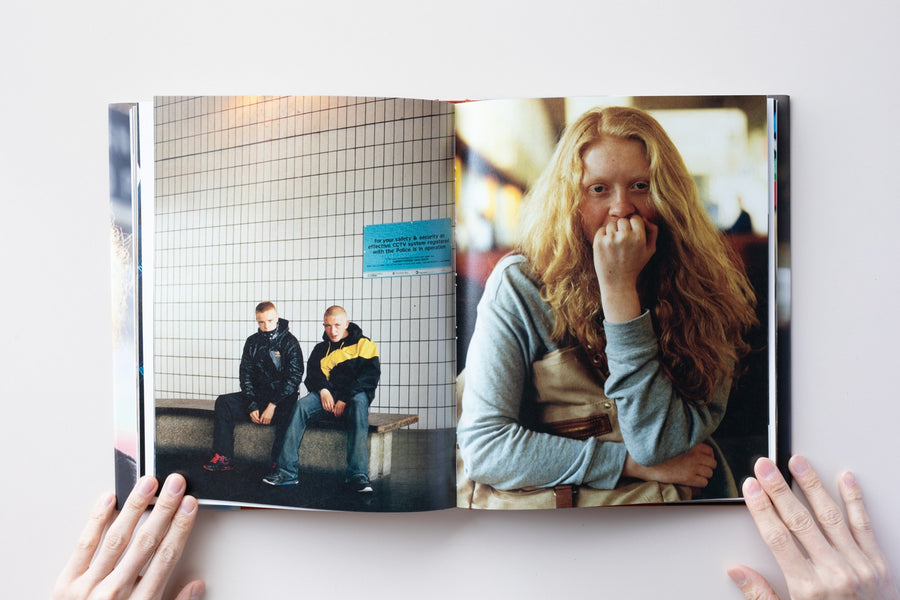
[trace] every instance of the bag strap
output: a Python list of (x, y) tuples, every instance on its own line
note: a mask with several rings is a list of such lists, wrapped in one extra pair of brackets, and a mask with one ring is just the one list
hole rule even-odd
[(575, 505), (575, 495), (577, 492), (577, 486), (568, 484), (566, 485), (559, 485), (554, 487), (554, 494), (557, 509), (562, 508), (573, 508)]

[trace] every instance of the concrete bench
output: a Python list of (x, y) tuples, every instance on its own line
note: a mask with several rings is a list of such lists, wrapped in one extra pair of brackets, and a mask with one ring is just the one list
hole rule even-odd
[[(156, 450), (161, 453), (193, 452), (212, 453), (215, 399), (156, 399)], [(342, 474), (346, 469), (346, 455), (347, 433), (343, 422), (325, 420), (308, 426), (299, 450), (300, 470)], [(392, 432), (418, 422), (418, 415), (374, 412), (369, 412), (369, 476), (373, 480), (389, 475), (391, 469)], [(237, 423), (235, 430), (235, 460), (243, 462), (268, 463), (274, 436), (274, 428), (247, 423)]]

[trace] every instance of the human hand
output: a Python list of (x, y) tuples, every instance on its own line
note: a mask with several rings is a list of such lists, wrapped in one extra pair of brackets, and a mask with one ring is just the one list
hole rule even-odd
[(270, 403), (259, 417), (259, 424), (265, 425), (269, 425), (271, 422), (276, 408), (276, 404)]
[(336, 400), (334, 404), (334, 416), (340, 418), (343, 414), (345, 410), (346, 406), (345, 402), (340, 400)]
[(626, 461), (623, 470), (623, 476), (650, 481), (655, 481), (689, 486), (695, 488), (705, 488), (717, 464), (714, 452), (711, 446), (701, 443), (685, 453), (658, 465), (648, 466), (641, 465), (632, 459), (630, 455), (626, 455)]
[(334, 413), (335, 406), (335, 402), (333, 397), (329, 390), (325, 389), (320, 390), (320, 398), (322, 407), (325, 411), (330, 413)]
[[(765, 458), (759, 459), (755, 466), (756, 479), (748, 478), (742, 486), (746, 504), (764, 541), (773, 554), (784, 575), (791, 598), (897, 600), (900, 596), (886, 562), (876, 542), (858, 483), (849, 471), (839, 477), (839, 489), (846, 511), (846, 519), (838, 505), (826, 491), (820, 479), (803, 456), (793, 456), (789, 462), (789, 468), (812, 509), (813, 515), (796, 497), (772, 461)], [(728, 569), (728, 574), (749, 600), (778, 600), (771, 586), (758, 572), (743, 565), (735, 565)]]
[[(173, 570), (180, 557), (198, 512), (198, 505), (195, 498), (184, 495), (186, 483), (182, 475), (172, 474), (167, 479), (154, 508), (143, 524), (135, 531), (138, 521), (154, 496), (157, 486), (156, 478), (147, 476), (140, 479), (130, 494), (121, 512), (115, 517), (115, 495), (106, 493), (97, 503), (80, 537), (75, 551), (59, 576), (53, 591), (53, 600), (96, 598), (160, 599)], [(202, 597), (206, 585), (198, 580), (185, 585), (175, 600), (196, 600)]]
[(260, 418), (260, 414), (258, 410), (253, 410), (249, 415), (249, 416), (251, 420), (254, 424), (262, 424)]
[(640, 300), (637, 293), (637, 282), (641, 272), (655, 253), (658, 234), (658, 226), (636, 215), (626, 218), (621, 218), (607, 223), (605, 227), (600, 227), (595, 234), (592, 244), (594, 266), (601, 293), (601, 299), (605, 319), (611, 322), (623, 322), (639, 316), (641, 311)]

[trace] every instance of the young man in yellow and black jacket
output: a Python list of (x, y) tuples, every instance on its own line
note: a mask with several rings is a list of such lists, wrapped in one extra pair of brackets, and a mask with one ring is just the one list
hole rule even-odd
[(373, 399), (380, 376), (380, 363), (376, 344), (363, 334), (359, 326), (349, 320), (346, 312), (341, 306), (332, 306), (325, 311), (323, 322), (324, 329), (323, 340), (315, 346), (308, 360), (306, 385), (308, 394), (298, 401), (294, 409), (274, 471), (263, 479), (264, 483), (275, 486), (298, 484), (298, 450), (308, 423), (324, 418), (346, 419), (348, 429), (347, 468), (346, 482), (354, 490), (360, 492), (372, 492), (369, 480), (367, 440), (368, 428), (368, 409)]

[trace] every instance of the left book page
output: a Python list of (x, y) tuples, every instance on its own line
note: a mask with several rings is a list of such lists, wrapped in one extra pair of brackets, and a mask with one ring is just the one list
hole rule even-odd
[[(142, 202), (131, 204), (140, 235), (138, 267), (144, 287), (136, 307), (145, 333), (142, 363), (135, 357), (132, 374), (117, 374), (117, 383), (146, 372), (137, 389), (143, 403), (116, 387), (117, 416), (133, 424), (135, 474), (150, 473), (162, 478), (174, 470), (187, 475), (189, 490), (205, 504), (383, 512), (435, 510), (454, 506), (455, 350), (455, 297), (453, 251), (454, 182), (454, 116), (451, 104), (421, 100), (388, 98), (255, 97), (158, 97), (136, 106), (141, 120), (139, 183)], [(127, 417), (129, 407), (141, 406), (137, 416)], [(127, 472), (117, 470), (117, 481), (127, 482)], [(368, 424), (352, 424), (364, 411)]]

